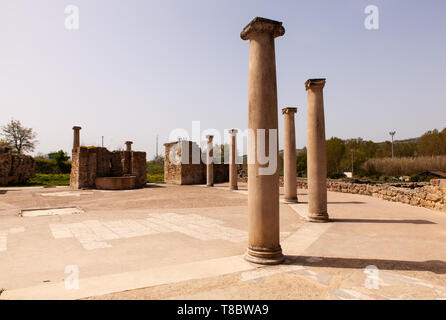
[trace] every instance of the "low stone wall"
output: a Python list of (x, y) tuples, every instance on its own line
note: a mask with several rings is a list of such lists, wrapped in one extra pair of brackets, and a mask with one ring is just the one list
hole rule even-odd
[[(446, 211), (446, 180), (434, 179), (430, 183), (386, 184), (366, 184), (327, 180), (327, 189), (330, 191), (366, 195), (383, 199), (388, 201), (399, 202), (411, 205), (442, 211)], [(307, 189), (307, 181), (303, 179), (297, 179), (297, 188), (302, 189)]]
[(0, 153), (0, 186), (5, 186), (9, 184), (18, 184), (26, 182), (29, 179), (35, 177), (35, 163), (33, 158), (29, 156), (18, 156), (13, 154), (8, 150), (2, 150)]

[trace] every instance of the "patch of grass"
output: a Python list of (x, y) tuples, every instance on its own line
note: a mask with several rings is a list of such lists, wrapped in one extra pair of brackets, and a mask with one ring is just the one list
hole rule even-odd
[(149, 173), (151, 174), (147, 174), (147, 182), (150, 183), (157, 183), (164, 182), (164, 173)]
[(35, 174), (37, 175), (33, 178), (28, 180), (23, 186), (68, 186), (70, 183), (70, 174)]

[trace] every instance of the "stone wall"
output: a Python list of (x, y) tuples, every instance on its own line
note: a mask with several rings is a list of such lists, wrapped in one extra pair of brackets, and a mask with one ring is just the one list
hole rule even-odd
[[(164, 181), (167, 183), (185, 185), (202, 184), (206, 184), (206, 165), (201, 158), (201, 148), (196, 143), (189, 141), (178, 141), (164, 144), (165, 148), (164, 167)], [(214, 164), (214, 183), (220, 183), (229, 181), (229, 164)], [(172, 159), (168, 156), (172, 153)]]
[(12, 154), (11, 150), (7, 149), (0, 150), (0, 186), (6, 186), (10, 184), (18, 184), (26, 182), (29, 179), (35, 177), (35, 164), (34, 160), (31, 156), (27, 156), (23, 155), (19, 157), (18, 155)]
[(73, 149), (72, 154), (72, 166), (70, 178), (70, 186), (75, 189), (91, 188), (95, 188), (95, 179), (98, 177), (118, 177), (128, 175), (132, 175), (136, 176), (135, 188), (142, 188), (146, 183), (146, 153), (133, 151), (119, 151), (109, 152), (106, 148), (98, 147), (78, 147)]
[[(418, 206), (441, 211), (446, 211), (446, 180), (434, 179), (429, 183), (420, 184), (418, 183), (396, 184), (367, 184), (337, 181), (327, 180), (327, 189), (330, 191), (366, 195), (383, 199), (388, 201), (399, 202), (415, 206)], [(297, 188), (302, 189), (307, 189), (307, 181), (303, 179), (297, 179)]]

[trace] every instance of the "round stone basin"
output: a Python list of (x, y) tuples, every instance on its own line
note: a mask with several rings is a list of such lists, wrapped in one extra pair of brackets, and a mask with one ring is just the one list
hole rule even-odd
[(123, 176), (119, 177), (97, 177), (95, 180), (95, 185), (97, 189), (106, 190), (124, 190), (133, 189), (135, 188), (136, 176)]

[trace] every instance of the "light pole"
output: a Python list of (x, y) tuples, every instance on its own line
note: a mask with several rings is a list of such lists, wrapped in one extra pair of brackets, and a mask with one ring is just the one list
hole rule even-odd
[(351, 153), (352, 169), (352, 179), (354, 175), (354, 151), (352, 148)]
[(393, 131), (389, 132), (389, 133), (391, 137), (391, 145), (392, 155), (392, 159), (394, 156), (394, 136), (396, 132), (397, 131)]

